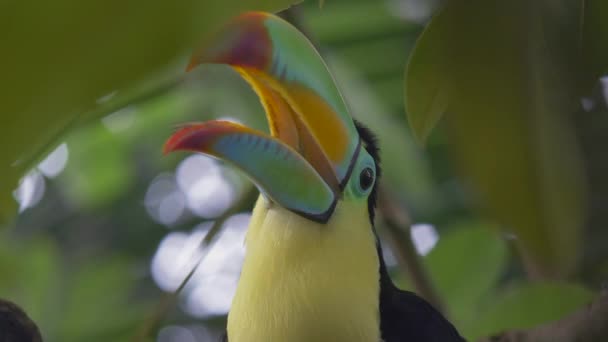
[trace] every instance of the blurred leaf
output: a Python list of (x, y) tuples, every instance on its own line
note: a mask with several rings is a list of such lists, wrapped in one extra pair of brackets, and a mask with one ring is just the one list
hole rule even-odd
[(595, 83), (598, 78), (608, 73), (608, 44), (605, 43), (608, 41), (608, 20), (606, 20), (606, 13), (608, 13), (608, 2), (601, 0), (582, 0), (581, 17), (582, 23), (580, 24), (581, 32), (581, 45), (582, 49), (581, 53), (582, 57), (580, 64), (585, 70), (582, 77), (583, 86), (582, 93), (588, 93)]
[(59, 289), (60, 283), (60, 257), (59, 252), (55, 243), (49, 239), (43, 239), (30, 242), (25, 250), (18, 254), (23, 257), (19, 276), (21, 280), (19, 287), (24, 299), (23, 306), (34, 320), (39, 323), (39, 328), (45, 330), (53, 329), (48, 324), (53, 313), (52, 309), (57, 304), (55, 295)]
[(130, 261), (124, 258), (114, 257), (104, 260), (86, 260), (78, 266), (66, 271), (61, 259), (61, 254), (53, 240), (45, 238), (23, 241), (7, 238), (0, 243), (0, 270), (3, 275), (0, 282), (0, 292), (3, 298), (7, 298), (21, 306), (38, 325), (46, 341), (117, 341), (119, 337), (131, 336), (136, 325), (144, 317), (144, 313), (148, 308), (148, 302), (142, 298), (136, 298), (133, 291), (137, 280)]
[[(407, 49), (404, 49), (404, 37), (401, 35), (387, 35), (365, 41), (342, 45), (338, 45), (332, 49), (332, 53), (340, 57), (355, 69), (360, 75), (365, 75), (369, 83), (384, 82), (388, 82), (392, 83), (394, 78), (400, 83), (402, 80), (402, 75), (395, 71), (403, 70), (403, 61), (408, 54)], [(407, 42), (409, 46), (414, 44), (413, 31), (408, 37)], [(399, 90), (399, 98), (402, 103), (402, 82), (395, 89)], [(386, 13), (387, 17), (391, 14)], [(379, 97), (384, 94), (378, 94)]]
[(533, 3), (521, 0), (507, 2), (496, 0), (456, 1), (450, 2), (430, 23), (420, 40), (408, 68), (406, 78), (409, 116), (417, 135), (424, 139), (443, 111), (447, 107), (446, 124), (448, 142), (462, 174), (473, 189), (479, 205), (498, 218), (505, 228), (517, 235), (517, 243), (531, 276), (560, 277), (574, 272), (579, 257), (583, 216), (584, 180), (577, 142), (566, 118), (577, 105), (576, 92), (572, 89), (573, 51), (563, 48), (576, 45), (578, 15), (564, 1)]
[(406, 23), (390, 13), (390, 6), (379, 5), (375, 2), (371, 1), (352, 1), (347, 3), (338, 1), (330, 1), (325, 4), (321, 10), (315, 10), (315, 15), (306, 16), (307, 25), (314, 34), (315, 39), (331, 44), (344, 44), (355, 39), (360, 40), (372, 37), (377, 37), (388, 32), (394, 32), (404, 27), (416, 27), (418, 26)]
[(441, 70), (444, 44), (442, 44), (440, 26), (433, 21), (426, 28), (420, 36), (411, 54), (406, 68), (404, 90), (405, 110), (414, 136), (420, 144), (424, 144), (433, 129), (447, 108), (447, 91), (445, 83), (445, 71)]
[(75, 270), (70, 277), (66, 292), (68, 296), (62, 311), (62, 319), (58, 336), (60, 341), (83, 341), (102, 340), (102, 336), (109, 340), (114, 340), (110, 337), (125, 335), (127, 330), (132, 332), (136, 324), (143, 318), (146, 307), (140, 302), (135, 302), (130, 298), (134, 287), (134, 273), (131, 269), (132, 265), (128, 260), (114, 256), (112, 259), (84, 264), (85, 267)]
[[(479, 308), (487, 296), (493, 293), (507, 265), (509, 255), (505, 241), (486, 223), (474, 221), (463, 221), (445, 229), (446, 233), (441, 235), (436, 246), (428, 255), (423, 258), (423, 262), (438, 293), (445, 303), (446, 309), (450, 317), (456, 322), (459, 327), (477, 323), (477, 317)], [(404, 279), (402, 274), (398, 274), (395, 278), (400, 287), (414, 290), (408, 279)]]
[(440, 235), (440, 239), (437, 245), (423, 261), (428, 268), (432, 279), (442, 297), (446, 302), (449, 313), (460, 320), (471, 319), (482, 298), (490, 293), (496, 286), (507, 265), (508, 259), (508, 251), (505, 241), (487, 224), (473, 221), (469, 222), (462, 222), (451, 227), (446, 234)]
[(559, 319), (588, 303), (592, 300), (594, 294), (580, 285), (564, 283), (523, 283), (512, 286), (501, 293), (494, 300), (489, 303), (486, 311), (479, 314), (477, 323), (471, 332), (467, 334), (472, 342), (481, 337), (488, 336), (509, 329), (523, 329), (530, 328), (543, 323)]
[(65, 184), (64, 188), (69, 199), (80, 208), (91, 209), (115, 201), (123, 192), (128, 190), (134, 175), (133, 165), (130, 161), (126, 144), (100, 124), (83, 128), (75, 132), (68, 141), (71, 155), (69, 163), (60, 179)]
[[(17, 248), (12, 244), (10, 245), (6, 243), (2, 242), (0, 245), (0, 273), (2, 276), (0, 279), (0, 292), (4, 293), (8, 293), (11, 288), (15, 286), (15, 284), (19, 284), (18, 276), (20, 267), (19, 262), (17, 262), (21, 259), (14, 260), (17, 254), (15, 250)], [(5, 234), (1, 237), (5, 238)]]
[(26, 312), (37, 324), (44, 335), (48, 334), (53, 331), (54, 318), (56, 314), (57, 298), (60, 282), (60, 263), (59, 252), (55, 243), (51, 239), (41, 238), (23, 243), (19, 241), (11, 240), (10, 245), (4, 241), (0, 246), (0, 273), (2, 277), (0, 283), (0, 291), (3, 297), (13, 301), (23, 308)]
[[(0, 173), (4, 177), (0, 187), (0, 219), (5, 220), (13, 215), (16, 207), (10, 195), (20, 177), (58, 137), (80, 120), (79, 116), (86, 112), (104, 114), (94, 110), (99, 99), (116, 91), (120, 93), (142, 82), (151, 75), (167, 67), (170, 62), (186, 52), (229, 17), (248, 9), (275, 11), (286, 7), (298, 0), (234, 1), (203, 1), (181, 0), (168, 2), (126, 1), (90, 1), (62, 0), (40, 3), (5, 1), (0, 3), (0, 37), (4, 53), (0, 54), (0, 73), (3, 81), (0, 90), (3, 122), (0, 145)], [(174, 71), (181, 75), (181, 67)]]

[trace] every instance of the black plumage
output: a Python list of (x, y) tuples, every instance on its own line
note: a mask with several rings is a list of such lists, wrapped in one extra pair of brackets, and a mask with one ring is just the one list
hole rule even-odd
[[(381, 326), (380, 325), (382, 339), (386, 342), (407, 342), (411, 341), (422, 342), (464, 342), (465, 340), (445, 317), (428, 302), (412, 292), (400, 290), (394, 285), (388, 273), (383, 257), (382, 248), (376, 233), (378, 255), (380, 263), (379, 267), (380, 277), (380, 297), (379, 306)], [(378, 143), (373, 133), (359, 122), (355, 122), (359, 134), (367, 151), (376, 162), (376, 182), (368, 200), (368, 206), (370, 221), (374, 227), (378, 180), (381, 175), (380, 160)]]
[(13, 303), (6, 300), (0, 299), (0, 342), (42, 342), (42, 338), (39, 330), (36, 325), (20, 307)]

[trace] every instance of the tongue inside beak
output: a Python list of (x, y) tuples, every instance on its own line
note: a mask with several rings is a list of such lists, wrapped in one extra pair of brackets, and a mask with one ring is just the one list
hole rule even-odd
[(253, 12), (241, 15), (228, 24), (214, 39), (192, 58), (188, 70), (202, 63), (225, 64), (231, 66), (250, 84), (258, 95), (265, 110), (270, 129), (270, 136), (237, 124), (217, 121), (187, 126), (173, 135), (165, 146), (165, 152), (180, 150), (196, 151), (211, 155), (231, 163), (245, 172), (270, 199), (287, 208), (317, 221), (324, 222), (329, 219), (347, 181), (360, 147), (360, 140), (351, 117), (330, 73), (319, 55), (307, 39), (287, 22), (275, 16), (264, 13)]

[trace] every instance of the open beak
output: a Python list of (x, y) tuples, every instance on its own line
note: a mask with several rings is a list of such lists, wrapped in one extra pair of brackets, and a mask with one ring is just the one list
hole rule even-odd
[(257, 12), (248, 12), (234, 19), (207, 45), (191, 59), (188, 70), (205, 63), (230, 65), (252, 86), (262, 102), (270, 128), (271, 136), (232, 122), (216, 121), (187, 125), (176, 132), (166, 143), (164, 149), (165, 153), (178, 150), (190, 150), (210, 155), (230, 163), (245, 172), (268, 198), (280, 205), (301, 215), (319, 222), (326, 222), (331, 215), (347, 181), (360, 148), (360, 139), (353, 121), (332, 77), (322, 59), (309, 41), (290, 24), (273, 15)]

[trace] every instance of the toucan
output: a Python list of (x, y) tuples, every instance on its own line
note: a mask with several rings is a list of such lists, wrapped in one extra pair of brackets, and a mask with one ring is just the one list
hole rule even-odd
[(202, 64), (225, 64), (237, 71), (252, 87), (259, 97), (267, 117), (270, 135), (231, 121), (220, 120), (188, 124), (178, 129), (165, 143), (164, 152), (183, 151), (203, 153), (232, 165), (248, 176), (261, 192), (253, 210), (245, 241), (246, 253), (236, 291), (227, 320), (227, 341), (234, 342), (448, 342), (464, 341), (455, 327), (434, 307), (413, 293), (399, 290), (390, 279), (374, 227), (374, 214), (380, 170), (377, 142), (370, 131), (351, 117), (347, 105), (325, 63), (308, 39), (292, 25), (275, 15), (262, 12), (247, 12), (233, 19), (193, 56), (187, 70)]

